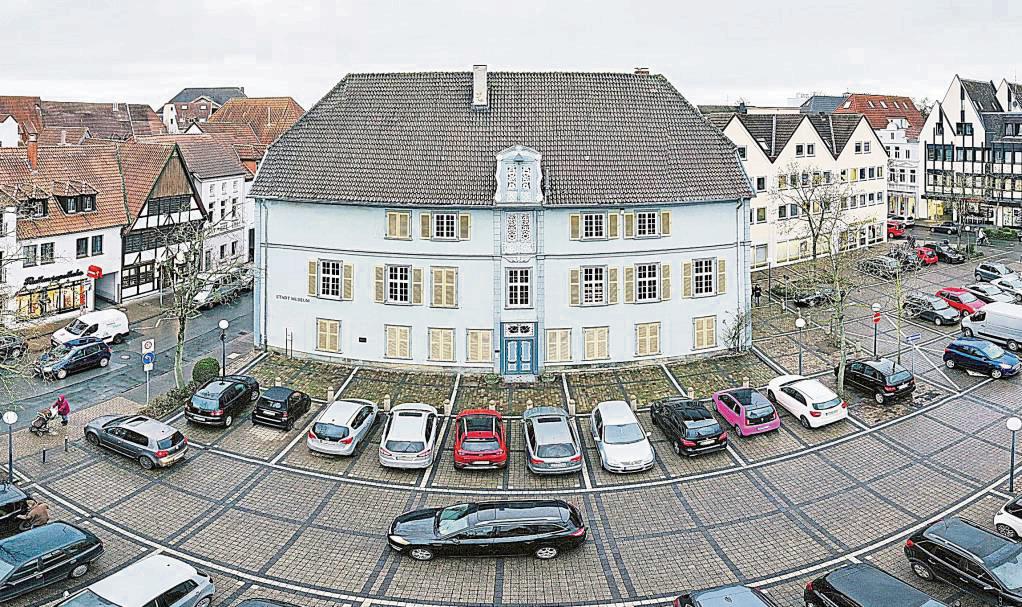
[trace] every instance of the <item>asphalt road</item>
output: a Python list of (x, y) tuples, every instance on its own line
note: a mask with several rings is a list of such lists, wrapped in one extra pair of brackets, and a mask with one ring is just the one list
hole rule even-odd
[[(173, 363), (176, 340), (176, 321), (163, 319), (152, 319), (139, 323), (131, 323), (131, 334), (124, 344), (112, 345), (113, 356), (107, 368), (98, 368), (73, 375), (63, 380), (44, 380), (40, 378), (15, 378), (9, 382), (9, 392), (0, 393), (0, 402), (4, 403), (3, 409), (13, 408), (22, 412), (16, 428), (27, 426), (37, 411), (52, 404), (60, 394), (66, 395), (74, 410), (82, 409), (120, 395), (131, 397), (140, 388), (141, 400), (144, 400), (145, 373), (141, 361), (141, 343), (144, 338), (155, 338), (157, 352), (155, 367), (150, 378), (154, 396), (173, 385)], [(219, 357), (220, 351), (218, 322), (225, 318), (231, 323), (227, 332), (228, 354), (233, 350), (232, 345), (241, 344), (250, 339), (253, 319), (252, 294), (248, 293), (231, 303), (218, 306), (189, 321), (186, 331), (185, 364), (212, 353)]]

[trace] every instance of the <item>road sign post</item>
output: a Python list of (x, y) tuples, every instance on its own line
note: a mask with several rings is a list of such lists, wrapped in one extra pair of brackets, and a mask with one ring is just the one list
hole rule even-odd
[(155, 340), (151, 338), (143, 339), (141, 346), (143, 367), (146, 374), (146, 404), (149, 405), (150, 395), (150, 374), (154, 367), (155, 359)]

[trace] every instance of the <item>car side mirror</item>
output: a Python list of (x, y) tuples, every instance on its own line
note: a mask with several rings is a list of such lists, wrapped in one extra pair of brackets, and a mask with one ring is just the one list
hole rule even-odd
[(650, 437), (651, 436), (651, 432), (647, 431), (646, 432), (646, 437)]
[(65, 590), (62, 595), (65, 599), (69, 597), (70, 596), (70, 592), (66, 590)]

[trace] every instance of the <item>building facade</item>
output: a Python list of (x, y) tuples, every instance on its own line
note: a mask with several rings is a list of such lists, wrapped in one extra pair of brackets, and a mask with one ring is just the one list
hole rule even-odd
[(886, 239), (887, 153), (865, 117), (857, 114), (711, 114), (710, 119), (736, 145), (745, 170), (756, 193), (750, 204), (751, 265), (753, 269), (774, 265), (783, 265), (809, 259), (813, 252), (804, 218), (805, 208), (796, 202), (795, 190), (811, 183), (845, 189), (840, 220), (856, 227), (853, 233), (842, 234), (842, 248), (855, 248), (880, 243)]
[(182, 90), (171, 99), (163, 105), (161, 113), (163, 122), (169, 134), (174, 134), (184, 133), (193, 124), (206, 122), (212, 115), (230, 99), (245, 97), (244, 87), (189, 87)]
[[(661, 76), (647, 74), (489, 73), (480, 65), (471, 73), (351, 74), (269, 150), (251, 191), (257, 205), (256, 343), (313, 357), (387, 363), (466, 367), (526, 378), (562, 365), (607, 363), (721, 351), (725, 324), (748, 305), (748, 199), (752, 194), (732, 146)], [(401, 116), (404, 127), (394, 130), (384, 116)]]

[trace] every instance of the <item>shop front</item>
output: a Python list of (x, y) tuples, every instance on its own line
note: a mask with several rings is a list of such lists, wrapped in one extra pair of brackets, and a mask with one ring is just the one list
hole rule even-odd
[(89, 301), (90, 279), (80, 270), (74, 270), (61, 275), (26, 278), (22, 287), (15, 295), (17, 308), (17, 316), (19, 320), (29, 320), (89, 309)]

